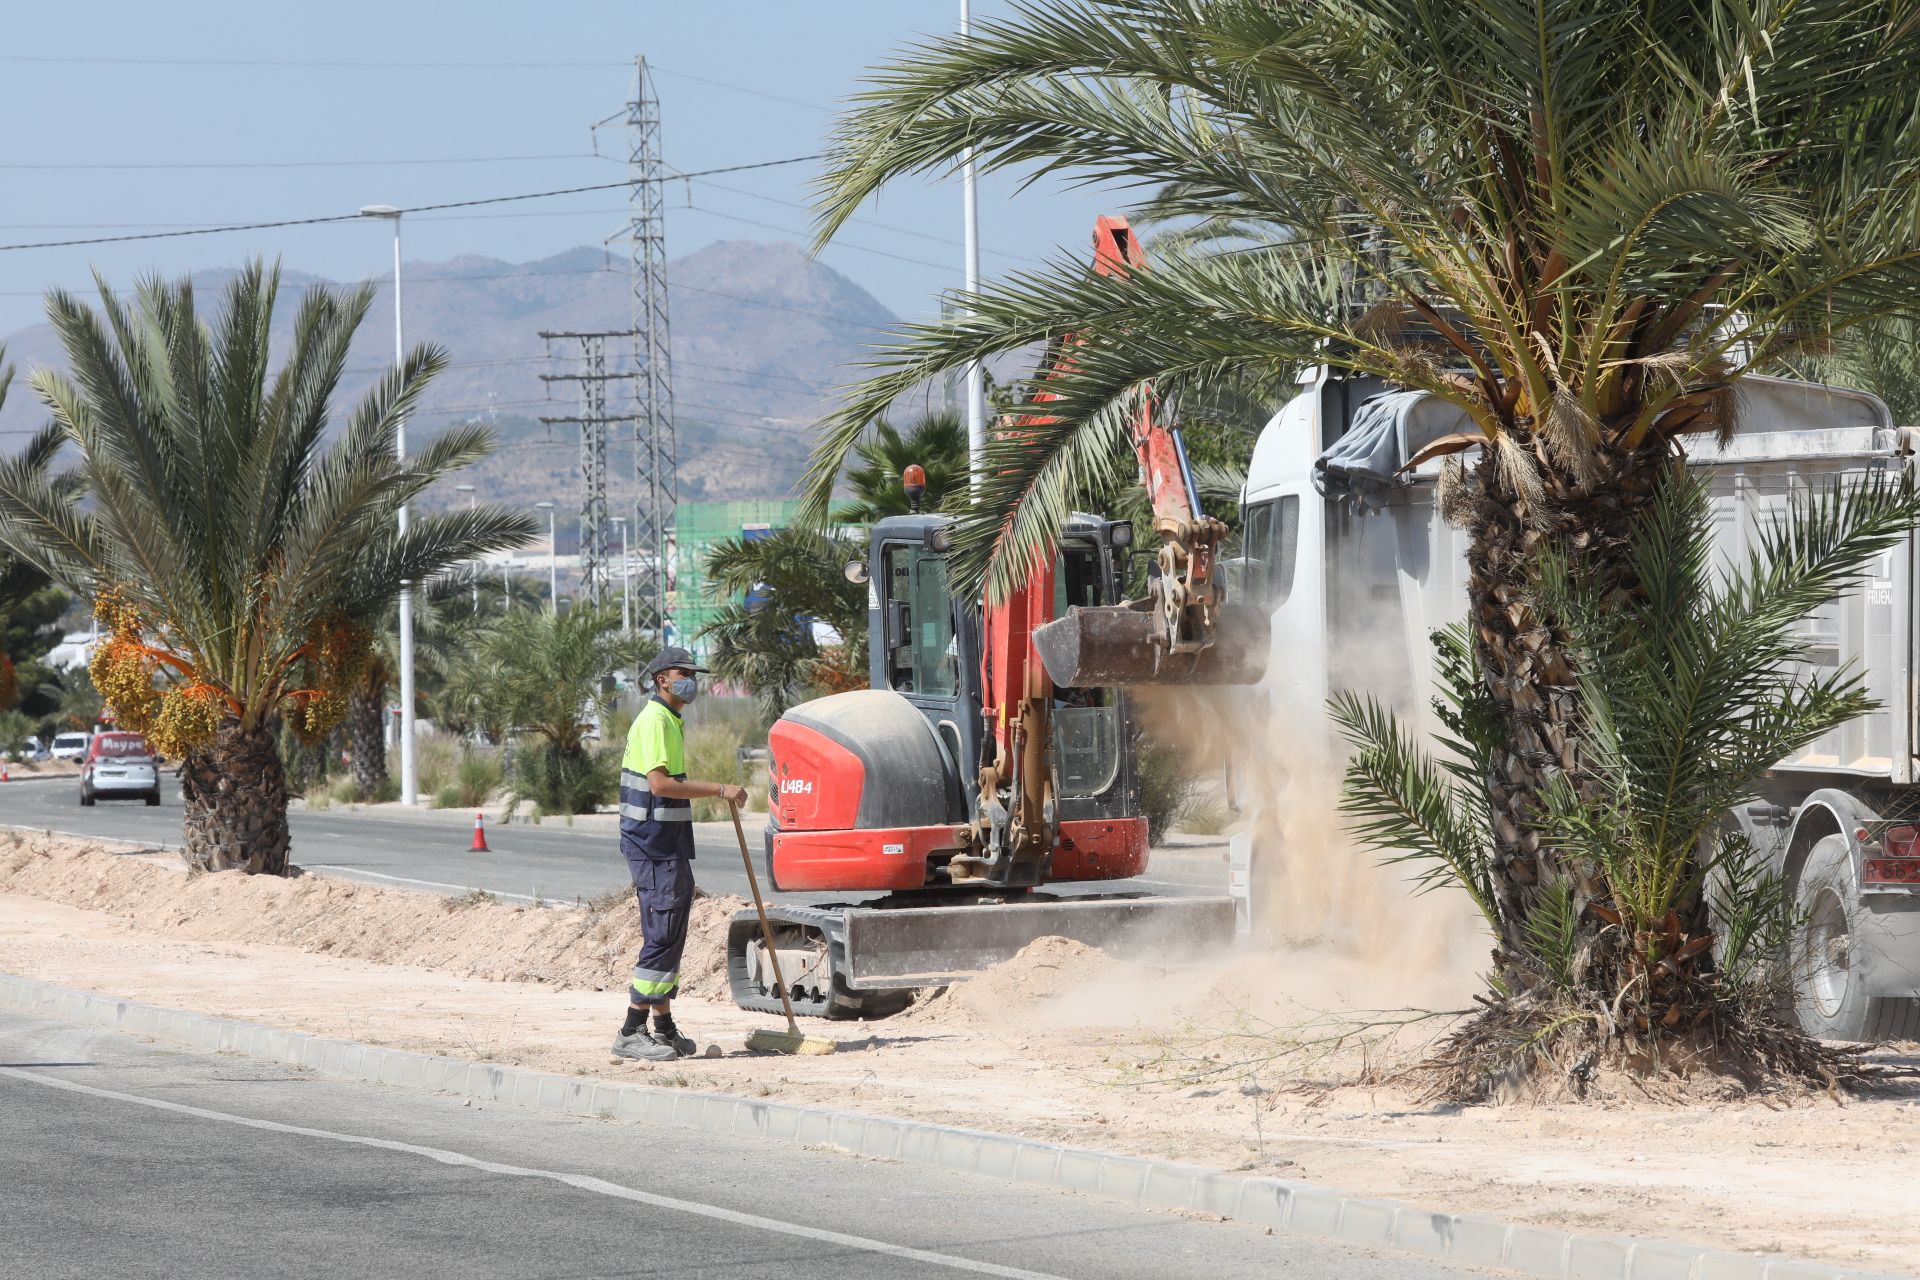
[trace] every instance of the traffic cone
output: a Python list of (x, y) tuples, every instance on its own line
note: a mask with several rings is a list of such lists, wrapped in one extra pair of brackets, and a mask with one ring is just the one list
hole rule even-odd
[(0, 783), (10, 782), (10, 767), (5, 763), (0, 761)]
[(476, 813), (476, 818), (472, 841), (469, 848), (470, 852), (490, 851), (485, 837), (483, 813)]

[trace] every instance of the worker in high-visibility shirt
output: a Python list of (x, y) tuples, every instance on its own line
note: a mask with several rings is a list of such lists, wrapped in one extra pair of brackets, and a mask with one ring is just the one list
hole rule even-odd
[(738, 806), (746, 801), (745, 787), (686, 778), (682, 710), (697, 697), (700, 668), (691, 652), (669, 645), (647, 666), (644, 677), (652, 692), (630, 730), (622, 767), (620, 794), (621, 848), (629, 867), (641, 911), (644, 941), (630, 982), (628, 1014), (611, 1050), (617, 1057), (661, 1061), (692, 1055), (697, 1046), (676, 1027), (671, 1012), (689, 921), (694, 885), (690, 862), (694, 856), (691, 800), (716, 797)]

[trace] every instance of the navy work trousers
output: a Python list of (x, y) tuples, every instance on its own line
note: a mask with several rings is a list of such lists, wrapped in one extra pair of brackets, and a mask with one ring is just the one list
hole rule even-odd
[(687, 937), (694, 884), (690, 861), (682, 858), (656, 859), (628, 856), (628, 863), (642, 918), (643, 942), (633, 973), (629, 998), (634, 1005), (655, 1006), (669, 1001), (678, 989), (680, 964)]

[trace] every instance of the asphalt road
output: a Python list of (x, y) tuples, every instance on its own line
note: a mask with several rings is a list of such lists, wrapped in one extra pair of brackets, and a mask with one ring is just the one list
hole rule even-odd
[[(478, 888), (515, 901), (573, 902), (626, 886), (629, 878), (614, 835), (606, 829), (570, 828), (561, 823), (497, 825), (488, 830), (489, 853), (468, 853), (471, 827), (442, 817), (385, 817), (363, 810), (291, 811), (292, 861), (307, 870), (452, 894)], [(181, 804), (176, 781), (164, 776), (161, 806), (152, 809), (137, 801), (102, 800), (91, 808), (80, 808), (74, 778), (0, 783), (0, 824), (177, 847), (181, 838)], [(1057, 886), (1059, 893), (1147, 892), (1169, 894), (1220, 894), (1226, 891), (1226, 867), (1217, 854), (1205, 857), (1161, 851), (1146, 877), (1087, 886)], [(747, 884), (731, 828), (696, 827), (695, 883), (709, 892), (747, 895)], [(758, 815), (749, 815), (747, 832), (757, 868), (762, 867)], [(823, 894), (774, 895), (777, 901), (820, 902)], [(853, 902), (868, 894), (824, 895)]]
[(1417, 1259), (1360, 1250), (955, 1173), (755, 1140), (558, 1117), (316, 1077), (297, 1068), (162, 1049), (108, 1032), (0, 1014), (0, 1272), (49, 1280), (99, 1276), (508, 1278), (667, 1276), (742, 1279), (988, 1275), (1029, 1280), (1320, 1277), (1348, 1280), (1435, 1280), (1484, 1274)]

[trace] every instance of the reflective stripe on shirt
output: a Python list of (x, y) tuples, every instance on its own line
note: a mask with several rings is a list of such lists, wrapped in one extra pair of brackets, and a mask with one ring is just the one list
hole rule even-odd
[(638, 822), (689, 823), (693, 821), (692, 808), (669, 808), (659, 807), (649, 810), (647, 807), (622, 803), (620, 807), (620, 817), (625, 820)]

